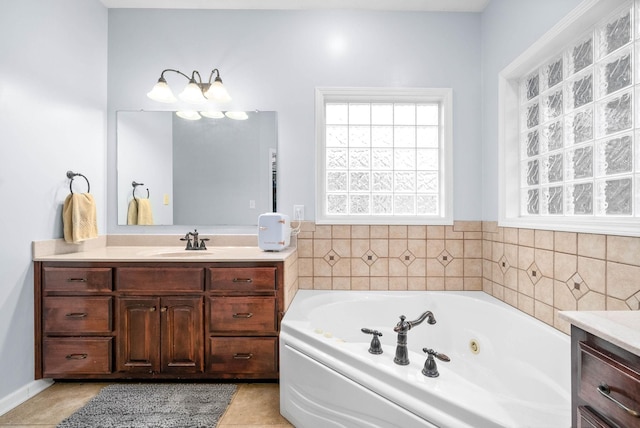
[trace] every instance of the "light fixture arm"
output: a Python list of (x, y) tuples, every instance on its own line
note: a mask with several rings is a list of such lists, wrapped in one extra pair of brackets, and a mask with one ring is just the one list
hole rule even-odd
[(220, 73), (219, 75), (219, 70), (216, 68), (212, 70), (208, 80), (209, 85), (211, 82), (211, 80), (215, 72), (216, 76), (215, 81), (220, 81), (221, 83)]

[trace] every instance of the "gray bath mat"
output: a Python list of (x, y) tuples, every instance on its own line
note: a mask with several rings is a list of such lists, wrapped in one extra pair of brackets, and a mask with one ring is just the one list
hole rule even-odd
[(218, 420), (226, 409), (237, 387), (231, 384), (114, 384), (105, 387), (83, 407), (59, 424), (57, 428), (119, 428), (178, 427), (182, 428), (193, 427), (215, 427)]

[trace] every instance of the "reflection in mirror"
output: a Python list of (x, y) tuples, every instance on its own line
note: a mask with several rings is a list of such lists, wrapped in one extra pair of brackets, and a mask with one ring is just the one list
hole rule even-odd
[(149, 224), (149, 215), (154, 225), (217, 226), (255, 226), (261, 213), (276, 211), (276, 175), (277, 121), (276, 112), (248, 112), (247, 120), (234, 120), (226, 117), (217, 119), (186, 120), (169, 111), (118, 111), (117, 120), (118, 225)]

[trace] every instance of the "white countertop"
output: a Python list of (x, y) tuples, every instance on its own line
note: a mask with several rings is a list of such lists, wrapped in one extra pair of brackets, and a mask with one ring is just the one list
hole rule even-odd
[(560, 311), (559, 316), (579, 328), (604, 339), (628, 351), (640, 356), (640, 311)]
[(88, 249), (83, 251), (60, 254), (54, 254), (35, 256), (33, 261), (67, 261), (90, 262), (156, 262), (160, 261), (175, 262), (219, 262), (230, 261), (237, 262), (248, 261), (252, 262), (259, 261), (283, 261), (296, 252), (295, 248), (289, 247), (279, 252), (266, 252), (255, 246), (213, 246), (205, 250), (185, 250), (184, 246), (104, 246), (98, 248)]

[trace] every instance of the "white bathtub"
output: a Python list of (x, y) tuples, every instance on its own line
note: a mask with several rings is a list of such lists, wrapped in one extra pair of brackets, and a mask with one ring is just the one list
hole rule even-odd
[[(570, 389), (570, 340), (568, 336), (482, 292), (384, 292), (299, 290), (282, 322), (280, 338), (280, 408), (282, 415), (298, 428), (335, 427), (402, 427), (480, 428), (491, 427), (516, 428), (568, 428), (571, 424)], [(394, 363), (397, 334), (392, 330), (402, 314), (412, 321), (427, 310), (433, 311), (437, 324), (429, 325), (426, 321), (408, 331), (409, 365), (401, 366)], [(421, 373), (426, 357), (422, 348), (431, 348), (450, 357), (450, 362), (437, 361), (440, 376), (433, 378), (426, 377)], [(383, 354), (375, 355), (368, 353), (371, 336), (360, 332), (363, 327), (380, 331)], [(479, 353), (471, 352), (471, 341), (477, 342)]]

